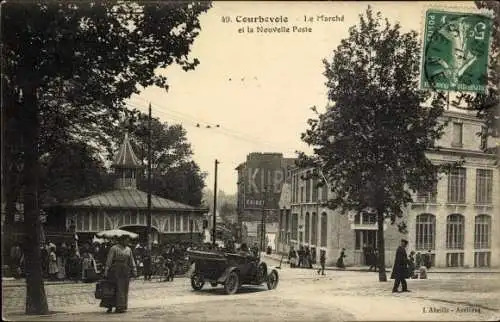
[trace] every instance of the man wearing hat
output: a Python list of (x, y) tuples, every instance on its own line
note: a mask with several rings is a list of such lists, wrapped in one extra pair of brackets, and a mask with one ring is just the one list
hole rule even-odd
[(394, 293), (398, 292), (399, 285), (402, 284), (402, 292), (411, 292), (407, 288), (407, 284), (405, 279), (408, 277), (408, 260), (406, 251), (406, 247), (408, 243), (408, 241), (402, 238), (401, 243), (396, 252), (396, 254), (393, 269), (391, 275), (391, 279), (395, 279), (394, 285), (392, 291)]

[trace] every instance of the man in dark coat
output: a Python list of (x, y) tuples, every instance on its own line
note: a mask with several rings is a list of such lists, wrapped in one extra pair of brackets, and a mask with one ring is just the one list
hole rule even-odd
[(402, 284), (402, 292), (411, 292), (407, 288), (407, 284), (405, 279), (408, 277), (408, 260), (406, 251), (406, 247), (409, 241), (406, 240), (402, 239), (401, 244), (398, 248), (396, 254), (393, 269), (391, 275), (391, 279), (395, 279), (394, 285), (392, 291), (394, 293), (398, 292), (399, 285)]

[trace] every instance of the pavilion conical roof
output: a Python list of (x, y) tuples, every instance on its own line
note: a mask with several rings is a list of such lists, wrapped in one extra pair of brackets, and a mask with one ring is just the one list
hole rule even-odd
[(122, 168), (140, 168), (141, 164), (134, 152), (129, 139), (128, 132), (126, 132), (122, 143), (116, 155), (112, 165), (113, 167)]

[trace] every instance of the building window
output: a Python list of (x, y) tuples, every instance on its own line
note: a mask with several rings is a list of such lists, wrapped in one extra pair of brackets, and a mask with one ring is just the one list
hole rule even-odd
[(174, 232), (175, 226), (175, 215), (172, 214), (170, 218), (170, 231), (173, 232)]
[(164, 221), (164, 226), (163, 230), (164, 232), (168, 232), (169, 230), (169, 220), (167, 217)]
[(446, 245), (447, 249), (464, 249), (464, 217), (459, 214), (452, 214), (447, 217), (447, 232)]
[(493, 171), (489, 169), (476, 169), (476, 204), (492, 204), (492, 195), (493, 175)]
[(321, 216), (321, 223), (320, 227), (321, 231), (321, 241), (320, 246), (322, 247), (326, 247), (327, 245), (327, 228), (328, 230), (327, 223), (327, 215), (324, 211)]
[(318, 180), (316, 176), (315, 175), (312, 181), (312, 200), (313, 202), (317, 202), (318, 200)]
[(181, 215), (175, 215), (175, 230), (176, 232), (180, 232), (181, 228)]
[(91, 231), (99, 231), (98, 221), (98, 217), (97, 213), (93, 212), (91, 215)]
[(293, 178), (295, 182), (294, 187), (295, 185), (295, 203), (298, 203), (299, 201), (299, 178), (297, 174), (296, 173), (293, 177)]
[(290, 237), (294, 240), (297, 240), (298, 234), (298, 214), (292, 214), (292, 226), (291, 233), (292, 237)]
[(305, 218), (305, 241), (306, 243), (310, 243), (310, 215), (307, 211)]
[(475, 224), (474, 247), (476, 249), (486, 249), (490, 248), (491, 230), (491, 217), (487, 215), (479, 215), (475, 217)]
[(304, 187), (300, 187), (300, 202), (303, 203), (304, 201)]
[(463, 267), (464, 258), (464, 254), (461, 252), (457, 252), (459, 253), (447, 253), (447, 267)]
[(126, 211), (123, 215), (124, 218), (123, 225), (126, 226), (130, 225), (130, 214), (127, 212)]
[(328, 190), (329, 190), (328, 186), (324, 181), (323, 184), (321, 188), (322, 195), (321, 200), (323, 201), (327, 201), (328, 199)]
[(107, 230), (111, 229), (111, 222), (110, 224), (111, 218), (108, 216), (107, 216), (103, 219), (105, 219), (104, 222), (104, 229)]
[(86, 232), (90, 231), (90, 213), (84, 213), (82, 217), (83, 221), (83, 225), (82, 230)]
[(475, 252), (474, 255), (474, 267), (490, 267), (490, 261), (491, 253), (489, 252)]
[(418, 250), (435, 250), (435, 216), (431, 214), (421, 214), (416, 217), (416, 239), (415, 248)]
[(286, 210), (286, 217), (285, 221), (286, 219), (285, 231), (288, 232), (290, 231), (290, 211), (288, 210)]
[(184, 232), (188, 232), (189, 230), (189, 217), (188, 215), (184, 215), (183, 218), (183, 230)]
[(105, 221), (104, 214), (101, 212), (99, 212), (98, 217), (98, 229), (97, 229), (98, 231), (105, 230), (106, 230), (105, 225)]
[[(285, 211), (284, 209), (280, 209), (279, 222), (279, 231), (282, 231), (284, 229), (285, 221)], [(282, 235), (280, 232), (280, 236), (279, 241), (281, 241), (281, 235)]]
[(457, 168), (450, 171), (448, 185), (448, 202), (453, 203), (465, 203), (466, 197), (466, 168)]
[(159, 230), (160, 228), (160, 226), (157, 218), (155, 217), (153, 217), (152, 220), (152, 227)]
[(115, 213), (115, 215), (117, 219), (117, 227), (123, 227), (124, 225), (124, 216), (119, 213)]
[(136, 211), (132, 211), (131, 216), (131, 223), (132, 225), (136, 225), (137, 223), (137, 218), (138, 220), (137, 213)]
[(311, 185), (310, 172), (308, 171), (305, 175), (306, 180), (305, 181), (306, 185), (305, 194), (305, 200), (306, 202), (310, 202), (311, 194)]
[(437, 199), (437, 182), (435, 182), (429, 191), (423, 189), (423, 190), (418, 191), (417, 196), (417, 202), (424, 203), (436, 203)]
[(463, 125), (462, 123), (454, 122), (453, 125), (453, 133), (452, 131), (453, 138), (452, 143), (452, 147), (462, 147), (463, 131)]
[(481, 133), (480, 140), (481, 138), (480, 145), (480, 149), (482, 150), (486, 150), (487, 148), (487, 140), (488, 136), (487, 127), (483, 126), (481, 128)]
[(379, 233), (375, 230), (357, 230), (359, 229), (355, 230), (355, 249), (357, 250), (361, 250), (364, 245), (370, 246), (376, 249), (378, 244), (377, 233)]
[(376, 224), (377, 222), (377, 215), (374, 213), (363, 212), (361, 213), (357, 213), (354, 218), (354, 222), (355, 224), (368, 225)]
[(312, 220), (311, 227), (312, 225), (311, 234), (311, 244), (313, 245), (317, 245), (317, 235), (318, 221), (317, 214), (313, 212), (312, 215)]

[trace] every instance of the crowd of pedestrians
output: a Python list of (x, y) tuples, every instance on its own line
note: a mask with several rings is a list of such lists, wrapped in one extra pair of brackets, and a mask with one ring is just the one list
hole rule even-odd
[(289, 253), (288, 258), (290, 265), (291, 268), (313, 268), (313, 258), (310, 250), (308, 246), (303, 247), (305, 246), (300, 245), (298, 250), (295, 250), (293, 246), (291, 246)]
[[(60, 281), (69, 280), (73, 281), (94, 282), (103, 276), (104, 272), (104, 268), (108, 253), (112, 246), (118, 243), (117, 238), (100, 243), (96, 242), (92, 243), (88, 242), (81, 243), (81, 246), (77, 241), (54, 243), (50, 241), (40, 247), (42, 276), (47, 280), (54, 281)], [(176, 271), (178, 266), (182, 265), (186, 251), (191, 243), (181, 242), (177, 244), (152, 244), (151, 253), (147, 253), (145, 244), (127, 240), (127, 246), (131, 249), (132, 254), (140, 272), (145, 274), (150, 279), (153, 273), (155, 261), (159, 258), (168, 259), (174, 264), (173, 270)], [(16, 278), (21, 278), (25, 276), (25, 269), (24, 252), (20, 243), (15, 243), (10, 250), (10, 260), (9, 267), (11, 275)]]

